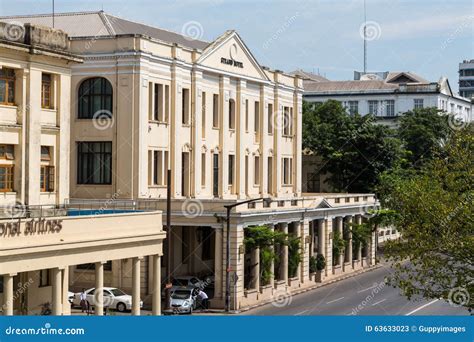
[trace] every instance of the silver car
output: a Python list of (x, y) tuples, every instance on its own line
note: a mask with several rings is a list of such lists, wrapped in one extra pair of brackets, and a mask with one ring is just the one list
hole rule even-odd
[(175, 289), (171, 294), (170, 305), (172, 313), (176, 313), (178, 314), (183, 313), (192, 314), (193, 310), (196, 309), (196, 298), (195, 293), (196, 289), (193, 287), (183, 288)]

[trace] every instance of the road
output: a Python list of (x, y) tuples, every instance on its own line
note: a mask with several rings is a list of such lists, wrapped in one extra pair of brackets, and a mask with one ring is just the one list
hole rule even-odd
[(383, 279), (391, 273), (389, 266), (383, 265), (382, 267), (350, 278), (297, 295), (289, 297), (277, 303), (272, 303), (241, 313), (243, 315), (363, 315), (469, 315), (468, 311), (460, 307), (455, 307), (442, 300), (414, 300), (410, 301), (400, 295), (399, 289), (386, 285)]

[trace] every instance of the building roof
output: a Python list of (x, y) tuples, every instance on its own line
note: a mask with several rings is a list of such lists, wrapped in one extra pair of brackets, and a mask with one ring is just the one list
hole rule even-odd
[(329, 81), (328, 79), (320, 75), (305, 71), (301, 69), (298, 69), (290, 73), (291, 75), (295, 75), (300, 77), (303, 78), (304, 81), (312, 81), (316, 82)]
[(365, 81), (337, 81), (315, 82), (309, 82), (305, 83), (304, 88), (305, 92), (316, 92), (321, 93), (328, 92), (326, 93), (341, 92), (378, 91), (384, 90), (388, 91), (392, 91), (398, 89), (398, 85), (394, 84), (386, 83), (385, 81), (377, 80), (369, 80)]
[[(63, 30), (71, 37), (89, 37), (112, 36), (126, 34), (136, 34), (145, 35), (155, 39), (170, 43), (176, 43), (187, 48), (203, 50), (209, 45), (209, 42), (182, 35), (182, 34), (124, 19), (111, 15), (102, 11), (95, 11), (93, 12), (81, 12), (59, 13), (55, 14), (54, 19), (54, 27)], [(40, 14), (38, 15), (10, 16), (0, 17), (0, 21), (23, 23), (21, 24), (29, 23), (37, 25), (52, 26), (53, 20), (51, 14)]]

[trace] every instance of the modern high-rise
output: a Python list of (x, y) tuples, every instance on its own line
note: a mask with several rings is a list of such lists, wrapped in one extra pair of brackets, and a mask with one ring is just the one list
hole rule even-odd
[(474, 99), (474, 59), (470, 60), (465, 60), (459, 64), (459, 94), (463, 97), (470, 99)]

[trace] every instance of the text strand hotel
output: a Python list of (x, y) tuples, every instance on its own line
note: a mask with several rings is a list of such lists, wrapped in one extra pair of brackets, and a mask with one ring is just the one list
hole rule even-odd
[[(166, 170), (171, 166), (172, 210), (171, 251), (164, 250), (164, 259), (171, 258), (172, 275), (212, 275), (215, 283), (212, 306), (223, 307), (226, 287), (226, 227), (224, 206), (254, 198), (272, 198), (272, 203), (260, 201), (236, 207), (232, 213), (230, 223), (230, 267), (228, 271), (232, 273), (232, 307), (237, 309), (271, 299), (279, 291), (288, 291), (314, 285), (317, 280), (315, 274), (310, 274), (310, 258), (319, 253), (326, 257), (326, 266), (319, 278), (325, 279), (373, 265), (375, 261), (373, 239), (366, 244), (353, 247), (349, 226), (351, 222), (360, 223), (368, 209), (374, 206), (375, 200), (372, 194), (323, 194), (305, 195), (301, 193), (302, 79), (279, 71), (261, 67), (236, 32), (228, 31), (210, 43), (112, 16), (102, 12), (57, 14), (54, 26), (67, 32), (71, 38), (71, 51), (84, 59), (84, 63), (72, 66), (71, 100), (71, 204), (92, 199), (146, 200), (164, 210), (166, 199)], [(267, 225), (300, 238), (300, 252), (282, 246), (278, 251), (280, 256), (272, 267), (272, 276), (264, 282), (260, 280), (260, 250), (246, 251), (244, 247), (246, 227)], [(348, 242), (345, 253), (334, 258), (332, 249), (333, 229)], [(104, 279), (112, 284), (118, 282), (124, 266), (124, 262), (114, 261)], [(52, 18), (46, 15), (3, 19), (51, 26)], [(74, 286), (88, 285), (87, 270), (75, 270)], [(296, 269), (290, 266), (291, 253), (300, 253), (303, 258)]]

